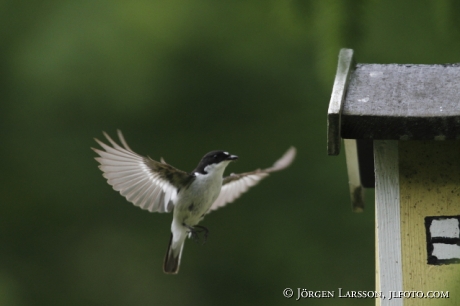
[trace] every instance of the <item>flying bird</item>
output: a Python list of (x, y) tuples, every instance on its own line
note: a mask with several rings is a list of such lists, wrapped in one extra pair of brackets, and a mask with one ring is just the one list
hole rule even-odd
[(178, 274), (184, 242), (187, 237), (197, 237), (198, 233), (203, 232), (206, 238), (208, 230), (198, 224), (204, 217), (208, 213), (234, 201), (250, 188), (269, 175), (269, 173), (281, 170), (289, 166), (295, 158), (296, 152), (295, 147), (290, 147), (284, 155), (274, 163), (272, 167), (239, 174), (232, 174), (223, 178), (224, 171), (230, 162), (237, 160), (237, 156), (221, 150), (211, 151), (205, 155), (194, 170), (188, 173), (171, 166), (161, 158), (159, 162), (135, 153), (127, 144), (120, 130), (117, 130), (118, 136), (122, 146), (118, 144), (107, 134), (103, 132), (110, 145), (95, 138), (95, 140), (104, 150), (92, 148), (100, 157), (94, 158), (100, 163), (99, 167), (110, 185), (130, 202), (139, 207), (150, 212), (173, 212), (173, 219), (171, 227), (171, 235), (163, 267), (164, 272), (168, 274)]

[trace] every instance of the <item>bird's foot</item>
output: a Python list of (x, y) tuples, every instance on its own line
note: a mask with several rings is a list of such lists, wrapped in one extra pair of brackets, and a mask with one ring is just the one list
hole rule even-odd
[(192, 238), (197, 244), (200, 240), (200, 238), (199, 234), (204, 233), (203, 238), (203, 240), (201, 244), (204, 244), (207, 240), (207, 236), (208, 238), (209, 231), (206, 227), (197, 225), (195, 226), (194, 227), (185, 225), (188, 229), (189, 238)]

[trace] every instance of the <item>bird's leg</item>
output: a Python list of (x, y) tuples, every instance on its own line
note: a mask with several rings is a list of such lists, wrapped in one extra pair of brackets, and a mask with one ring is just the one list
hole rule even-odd
[(193, 227), (184, 224), (184, 226), (188, 228), (188, 229), (189, 238), (191, 238), (196, 242), (198, 243), (200, 239), (199, 238), (199, 234), (203, 232), (204, 232), (204, 239), (202, 243), (203, 245), (207, 240), (207, 239), (209, 231), (206, 227), (197, 225)]
[(199, 228), (199, 230), (194, 230), (198, 232), (200, 232), (198, 233), (204, 232), (204, 238), (203, 245), (206, 241), (209, 233), (209, 231), (206, 227), (197, 225), (196, 227), (195, 225), (195, 228)]

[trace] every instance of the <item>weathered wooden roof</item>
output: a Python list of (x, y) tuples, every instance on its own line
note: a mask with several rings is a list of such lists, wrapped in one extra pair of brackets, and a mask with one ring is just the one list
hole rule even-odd
[(437, 140), (460, 139), (460, 64), (433, 65), (391, 64), (353, 64), (353, 51), (349, 49), (342, 49), (339, 58), (339, 63), (328, 113), (328, 154), (333, 155), (339, 154), (340, 138), (359, 139), (429, 140)]

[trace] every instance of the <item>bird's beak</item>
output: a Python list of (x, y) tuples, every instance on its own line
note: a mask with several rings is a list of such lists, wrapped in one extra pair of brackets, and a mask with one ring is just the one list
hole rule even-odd
[(234, 155), (229, 155), (231, 156), (227, 157), (227, 160), (233, 161), (238, 159), (238, 156)]

